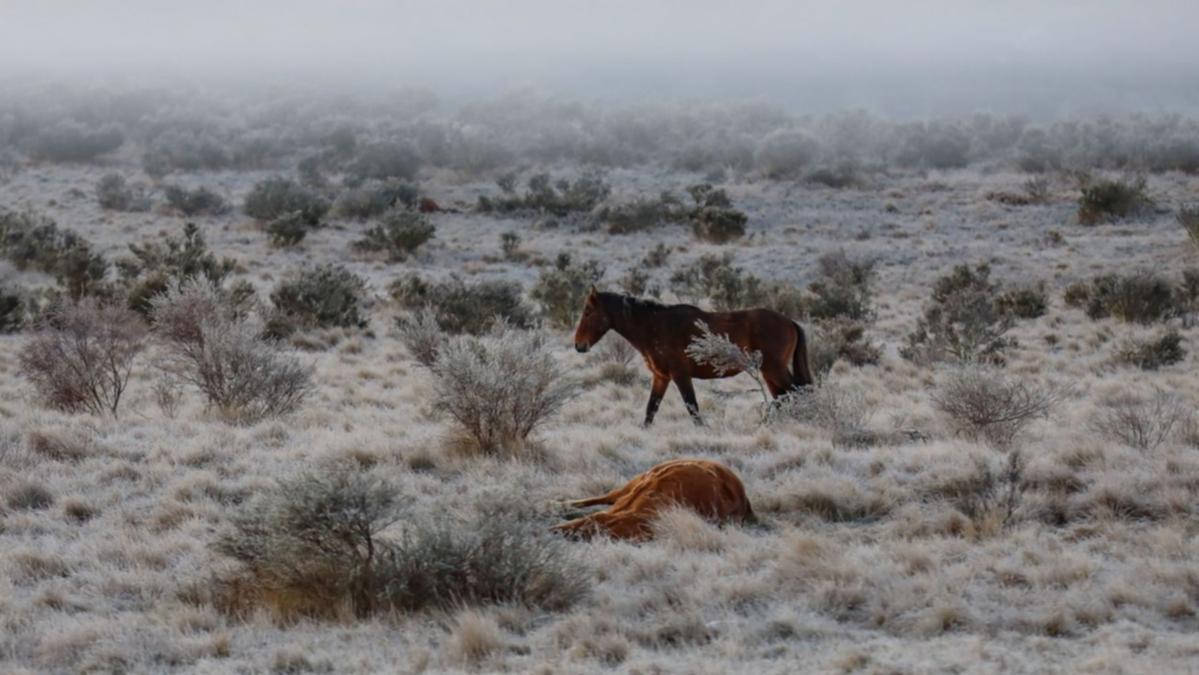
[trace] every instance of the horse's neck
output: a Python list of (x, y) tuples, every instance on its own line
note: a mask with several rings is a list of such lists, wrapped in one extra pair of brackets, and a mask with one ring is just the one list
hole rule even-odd
[(635, 315), (631, 312), (625, 312), (623, 307), (609, 313), (612, 329), (627, 340), (640, 351), (644, 351), (648, 346), (654, 318), (652, 313), (646, 312)]

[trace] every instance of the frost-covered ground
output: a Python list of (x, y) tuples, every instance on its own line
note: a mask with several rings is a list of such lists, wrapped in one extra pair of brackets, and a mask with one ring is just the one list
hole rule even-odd
[[(865, 188), (837, 190), (787, 182), (731, 181), (727, 192), (750, 215), (748, 239), (723, 247), (696, 243), (682, 226), (623, 236), (469, 213), (479, 194), (496, 193), (494, 185), (437, 173), (422, 178), (422, 192), (464, 213), (434, 214), (437, 238), (407, 263), (386, 264), (356, 256), (349, 247), (364, 225), (345, 221), (315, 232), (296, 250), (279, 250), (241, 213), (195, 219), (214, 251), (239, 260), (237, 275), (263, 289), (301, 263), (340, 261), (369, 280), (376, 294), (371, 333), (339, 333), (328, 350), (299, 352), (315, 368), (316, 394), (293, 418), (234, 428), (208, 415), (195, 397), (170, 419), (153, 404), (150, 370), (141, 368), (119, 421), (39, 410), (16, 367), (23, 335), (0, 336), (0, 495), (37, 484), (50, 495), (49, 503), (25, 509), (0, 498), (0, 669), (5, 672), (160, 671), (237, 672), (399, 672), (471, 670), (525, 672), (1186, 672), (1199, 665), (1199, 449), (1176, 439), (1146, 453), (1089, 432), (1087, 419), (1106, 398), (1158, 386), (1199, 402), (1197, 328), (1181, 327), (1187, 358), (1152, 374), (1111, 363), (1115, 343), (1158, 330), (1090, 319), (1061, 302), (1066, 284), (1100, 273), (1150, 269), (1175, 277), (1199, 257), (1169, 211), (1199, 197), (1199, 178), (1168, 172), (1148, 180), (1158, 211), (1118, 224), (1084, 228), (1074, 218), (1077, 189), (1055, 177), (1047, 205), (1011, 207), (984, 198), (992, 190), (1019, 190), (1023, 173), (964, 171), (874, 175)], [(699, 399), (711, 428), (695, 429), (672, 389), (652, 430), (639, 427), (649, 378), (625, 385), (602, 379), (597, 359), (576, 354), (562, 332), (558, 357), (590, 385), (537, 438), (547, 457), (539, 462), (465, 458), (442, 450), (448, 423), (431, 413), (429, 374), (416, 366), (395, 336), (385, 285), (405, 273), (513, 278), (528, 286), (560, 251), (604, 262), (612, 283), (659, 241), (676, 248), (661, 275), (703, 253), (732, 251), (737, 265), (764, 278), (806, 284), (820, 254), (837, 249), (878, 259), (877, 320), (868, 335), (885, 349), (880, 366), (835, 366), (832, 381), (863, 393), (873, 430), (918, 429), (866, 450), (833, 445), (830, 432), (801, 424), (762, 428), (748, 379), (699, 383)], [(332, 623), (275, 624), (267, 616), (228, 617), (206, 603), (198, 590), (223, 563), (207, 547), (237, 505), (281, 476), (328, 459), (353, 459), (401, 486), (418, 510), (470, 512), (481, 499), (530, 500), (554, 522), (554, 501), (602, 492), (656, 463), (677, 456), (723, 461), (740, 473), (763, 528), (718, 528), (682, 514), (662, 540), (640, 545), (599, 541), (575, 544), (594, 581), (590, 598), (562, 614), (504, 607)], [(968, 517), (954, 497), (984, 466), (1001, 467), (1001, 452), (954, 436), (929, 399), (941, 372), (902, 361), (896, 349), (913, 326), (934, 279), (958, 263), (986, 261), (1000, 282), (1046, 282), (1051, 304), (1045, 317), (1018, 323), (1007, 371), (1034, 383), (1069, 387), (1053, 418), (1034, 423), (1020, 447), (1028, 461), (1019, 509), (1008, 526)], [(0, 186), (0, 207), (37, 209), (117, 256), (127, 244), (180, 229), (183, 219), (162, 213), (122, 214), (99, 210), (93, 188), (107, 167), (26, 166)], [(618, 170), (606, 174), (618, 197), (679, 190), (699, 177), (670, 171)], [(236, 205), (262, 173), (196, 173), (176, 182), (215, 188)], [(531, 262), (507, 262), (499, 254), (501, 232), (517, 230)], [(8, 270), (6, 277), (27, 285), (46, 280)]]

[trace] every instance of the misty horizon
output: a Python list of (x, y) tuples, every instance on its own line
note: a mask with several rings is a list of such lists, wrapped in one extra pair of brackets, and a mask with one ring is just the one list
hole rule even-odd
[(140, 0), (114, 7), (105, 2), (17, 1), (0, 8), (0, 83), (52, 82), (138, 86), (279, 86), (347, 93), (416, 87), (452, 104), (528, 89), (552, 97), (612, 104), (733, 100), (756, 100), (800, 113), (824, 113), (856, 107), (897, 118), (933, 117), (982, 111), (1044, 119), (1079, 115), (1180, 112), (1199, 110), (1199, 81), (1191, 64), (1199, 58), (1199, 46), (1188, 34), (1199, 18), (1199, 6), (1165, 0), (1133, 6), (1120, 2), (976, 3), (967, 9), (945, 2), (906, 3), (900, 11), (880, 2), (795, 7), (785, 3), (760, 3), (733, 11), (716, 3), (612, 3), (586, 8), (538, 0), (514, 3), (265, 2), (248, 7), (224, 0), (193, 6), (171, 6)]

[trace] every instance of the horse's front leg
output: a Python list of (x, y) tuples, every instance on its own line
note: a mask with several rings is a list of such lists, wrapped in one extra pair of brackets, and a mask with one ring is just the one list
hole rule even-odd
[(699, 413), (698, 403), (696, 397), (692, 381), (689, 375), (675, 376), (674, 381), (696, 426), (704, 426), (704, 423)]
[(652, 382), (650, 398), (647, 404), (645, 418), (643, 426), (647, 428), (651, 425), (670, 381), (668, 377), (654, 373)]

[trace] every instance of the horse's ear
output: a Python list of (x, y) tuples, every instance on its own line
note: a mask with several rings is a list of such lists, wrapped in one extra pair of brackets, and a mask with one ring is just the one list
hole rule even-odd
[(593, 283), (590, 288), (589, 295), (589, 296), (593, 298), (598, 296), (598, 290), (597, 288)]

